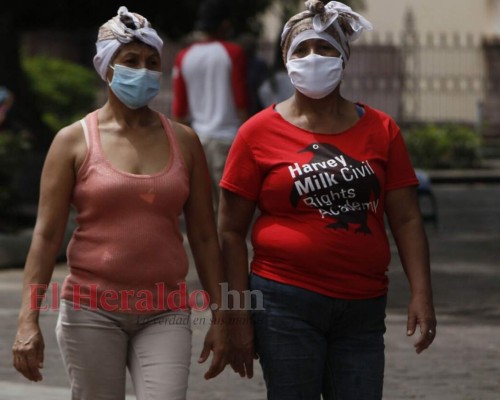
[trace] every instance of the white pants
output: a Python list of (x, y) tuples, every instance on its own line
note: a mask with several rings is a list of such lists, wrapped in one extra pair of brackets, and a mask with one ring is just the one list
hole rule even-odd
[(75, 310), (72, 303), (62, 300), (56, 330), (57, 339), (70, 380), (73, 400), (125, 400), (126, 367), (129, 370), (138, 400), (184, 400), (186, 396), (191, 354), (191, 339), (190, 316), (187, 312), (170, 311), (152, 315), (142, 315), (86, 309), (82, 306), (80, 310)]

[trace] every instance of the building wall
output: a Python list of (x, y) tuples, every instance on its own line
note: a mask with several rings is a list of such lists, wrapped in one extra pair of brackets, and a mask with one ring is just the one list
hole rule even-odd
[[(429, 33), (456, 32), (466, 32), (475, 36), (489, 36), (500, 35), (500, 0), (364, 0), (365, 7), (361, 13), (374, 24), (375, 32), (382, 34), (390, 33), (394, 35), (400, 34), (404, 27), (404, 21), (405, 15), (409, 9), (413, 9), (416, 18), (418, 31), (424, 36)], [(274, 41), (282, 27), (281, 12), (280, 6), (276, 2), (263, 16), (264, 31), (262, 37), (264, 41)], [(305, 2), (298, 0), (299, 8)]]
[(481, 0), (467, 1), (445, 0), (365, 0), (365, 9), (361, 13), (374, 24), (374, 31), (366, 34), (363, 40), (370, 42), (377, 38), (393, 37), (400, 47), (404, 31), (408, 31), (408, 13), (412, 14), (417, 45), (414, 50), (415, 62), (412, 68), (416, 79), (413, 88), (404, 94), (403, 101), (408, 102), (410, 96), (416, 108), (412, 119), (423, 121), (445, 121), (478, 124), (482, 115), (481, 110), (484, 100), (488, 77), (483, 45), (485, 39), (493, 37), (500, 29), (498, 22), (500, 18), (500, 0)]
[(378, 0), (365, 0), (365, 8), (361, 13), (373, 23), (376, 32), (384, 33), (389, 32), (399, 35), (404, 29), (405, 14), (411, 8), (415, 15), (418, 32), (423, 36), (428, 33), (455, 32), (465, 32), (477, 36), (490, 35), (499, 31), (500, 27), (495, 25), (500, 17), (500, 0), (494, 0)]
[(496, 36), (496, 37), (500, 37), (500, 0), (488, 0), (488, 20), (487, 24), (489, 32), (487, 32)]

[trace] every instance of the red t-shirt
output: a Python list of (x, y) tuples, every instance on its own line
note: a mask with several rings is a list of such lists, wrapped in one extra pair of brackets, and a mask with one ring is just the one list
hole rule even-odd
[(399, 128), (388, 115), (366, 106), (365, 113), (353, 127), (339, 134), (318, 134), (296, 127), (282, 118), (272, 105), (249, 120), (240, 128), (229, 154), (220, 186), (245, 198), (257, 202), (261, 212), (253, 227), (252, 236), (254, 255), (251, 265), (252, 272), (263, 277), (337, 298), (358, 299), (377, 297), (386, 294), (388, 281), (386, 274), (390, 258), (390, 250), (384, 222), (384, 199), (387, 191), (418, 184)]

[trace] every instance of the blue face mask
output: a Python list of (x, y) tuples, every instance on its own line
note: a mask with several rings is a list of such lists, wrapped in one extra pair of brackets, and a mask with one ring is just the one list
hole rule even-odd
[(149, 70), (145, 68), (141, 69), (136, 69), (117, 64), (114, 67), (110, 66), (114, 71), (112, 80), (109, 84), (111, 89), (121, 102), (131, 109), (137, 109), (146, 106), (152, 99), (158, 95), (160, 88), (160, 84), (161, 72)]

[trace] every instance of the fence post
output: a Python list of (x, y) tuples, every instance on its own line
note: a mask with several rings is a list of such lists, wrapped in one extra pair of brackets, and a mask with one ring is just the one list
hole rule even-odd
[(495, 145), (500, 155), (500, 115), (498, 111), (500, 108), (500, 38), (496, 37), (484, 41), (483, 45), (486, 61), (487, 74), (486, 77), (487, 82), (486, 85), (485, 98), (483, 110), (483, 115), (485, 123), (484, 132), (484, 136), (488, 144)]
[(420, 65), (420, 54), (418, 35), (416, 27), (415, 14), (410, 7), (405, 14), (405, 27), (402, 33), (402, 46), (403, 72), (402, 70), (403, 82), (402, 110), (401, 114), (405, 123), (413, 122), (417, 120), (419, 116), (420, 106), (419, 83)]

